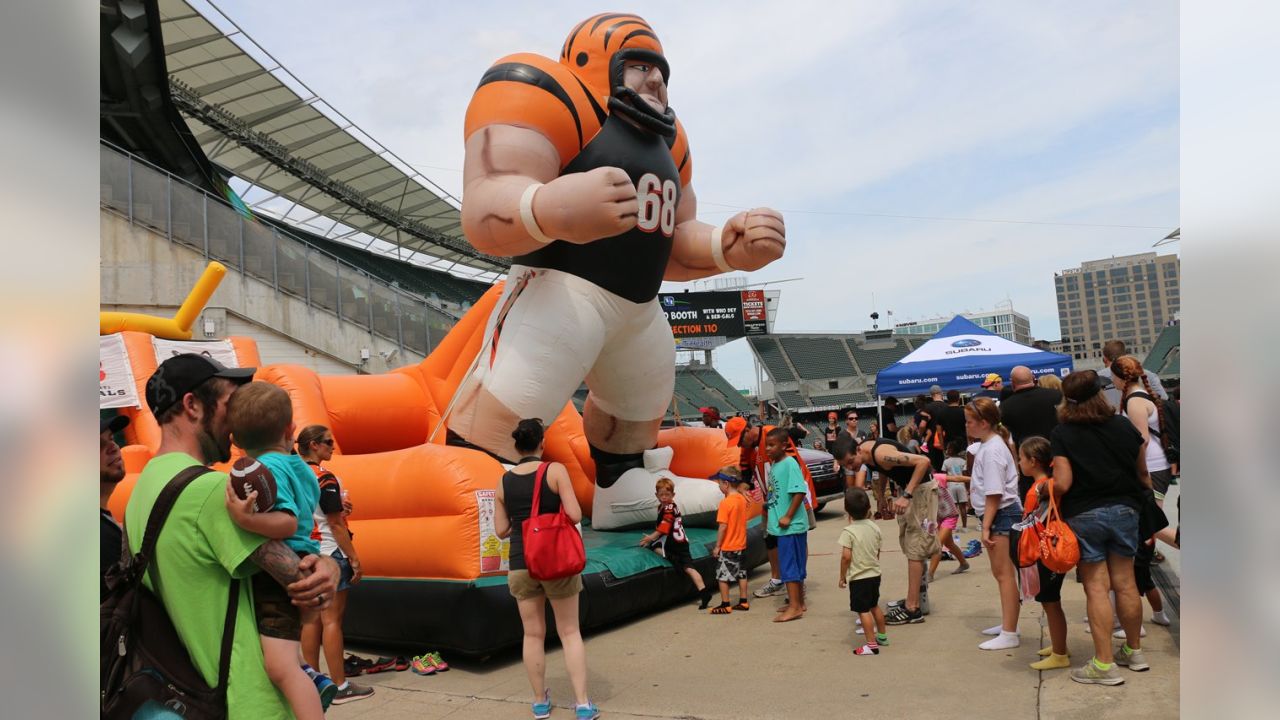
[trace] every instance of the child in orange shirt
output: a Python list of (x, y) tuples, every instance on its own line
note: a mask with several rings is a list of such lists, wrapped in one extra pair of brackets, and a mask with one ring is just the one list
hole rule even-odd
[[(747, 500), (741, 491), (748, 481), (743, 480), (738, 469), (732, 465), (721, 469), (714, 477), (718, 482), (721, 491), (725, 496), (719, 505), (717, 513), (718, 532), (716, 544), (711, 554), (718, 559), (716, 574), (722, 600), (721, 604), (710, 610), (711, 614), (729, 614), (732, 610), (749, 611), (747, 571), (743, 564), (743, 554), (746, 548)], [(729, 606), (730, 582), (738, 582), (740, 599), (737, 605)]]

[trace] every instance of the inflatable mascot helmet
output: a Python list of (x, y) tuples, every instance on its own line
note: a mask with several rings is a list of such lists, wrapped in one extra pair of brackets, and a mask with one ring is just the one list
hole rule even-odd
[(669, 86), (669, 66), (663, 54), (662, 46), (651, 26), (636, 14), (606, 13), (591, 17), (576, 26), (563, 44), (560, 63), (568, 68), (601, 98), (608, 98), (609, 110), (621, 113), (648, 130), (667, 137), (674, 137), (676, 129), (674, 112), (668, 107), (660, 114), (623, 83), (624, 64), (627, 60), (647, 62), (657, 67)]

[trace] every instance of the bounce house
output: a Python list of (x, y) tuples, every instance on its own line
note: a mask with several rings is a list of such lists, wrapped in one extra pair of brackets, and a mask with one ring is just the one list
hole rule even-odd
[[(377, 375), (324, 376), (294, 364), (261, 367), (255, 342), (247, 337), (215, 342), (225, 363), (259, 368), (255, 377), (286, 389), (292, 398), (296, 428), (318, 423), (330, 427), (336, 442), (335, 455), (326, 465), (341, 479), (354, 507), (350, 522), (366, 578), (350, 591), (345, 630), (350, 642), (389, 648), (430, 646), (481, 657), (520, 643), (522, 634), (518, 613), (506, 585), (506, 543), (495, 535), (493, 518), (495, 490), (505, 467), (482, 451), (445, 445), (446, 429), (440, 419), (480, 349), (485, 322), (501, 292), (501, 284), (489, 290), (423, 362)], [(637, 546), (640, 533), (595, 531), (584, 517), (583, 534), (587, 557), (580, 608), (581, 626), (587, 631), (664, 607), (691, 596), (692, 584), (657, 554)], [(646, 453), (646, 469), (653, 474), (705, 478), (739, 458), (721, 430), (676, 428), (662, 431), (657, 449)], [(593, 508), (594, 471), (577, 409), (570, 402), (547, 428), (545, 457), (567, 466), (579, 501), (588, 516)], [(152, 333), (130, 330), (129, 318), (113, 317), (103, 324), (103, 338), (123, 347), (138, 399), (164, 352), (192, 351), (198, 344), (181, 341), (171, 348)], [(128, 475), (112, 498), (111, 509), (120, 519), (137, 474), (159, 444), (160, 430), (144, 402), (121, 410), (131, 418), (124, 452)], [(697, 568), (711, 580), (714, 528), (686, 528)], [(748, 527), (748, 568), (764, 562), (762, 530), (757, 516)], [(653, 521), (657, 501), (637, 502), (638, 512)], [(176, 320), (195, 318), (180, 311)]]

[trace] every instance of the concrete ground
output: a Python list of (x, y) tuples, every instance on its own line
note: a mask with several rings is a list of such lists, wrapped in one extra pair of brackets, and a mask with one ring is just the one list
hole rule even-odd
[[(1152, 670), (1141, 673), (1120, 669), (1126, 683), (1115, 688), (1072, 683), (1066, 669), (1040, 673), (1027, 668), (1048, 638), (1037, 603), (1024, 604), (1021, 618), (1022, 646), (1010, 651), (979, 651), (980, 630), (999, 622), (998, 599), (985, 554), (973, 559), (974, 567), (967, 575), (951, 576), (955, 562), (944, 562), (930, 591), (932, 613), (924, 624), (889, 627), (890, 645), (876, 657), (853, 656), (855, 637), (847, 592), (837, 587), (839, 554), (836, 540), (845, 520), (830, 505), (809, 537), (809, 610), (802, 620), (781, 624), (771, 623), (779, 598), (756, 599), (750, 612), (712, 617), (689, 603), (588, 636), (589, 693), (606, 718), (834, 718), (866, 713), (878, 718), (922, 718), (957, 714), (979, 718), (1080, 718), (1090, 720), (1178, 717), (1179, 711), (1179, 656), (1168, 629), (1148, 623), (1143, 646)], [(424, 678), (406, 670), (359, 677), (356, 681), (376, 687), (373, 697), (333, 707), (327, 715), (335, 720), (360, 718), (397, 720), (530, 718), (531, 691), (518, 650), (483, 662), (450, 659), (452, 670)], [(1083, 623), (1084, 600), (1082, 588), (1069, 577), (1063, 592), (1073, 664), (1081, 664), (1092, 656), (1092, 643)], [(897, 545), (896, 522), (879, 521), (884, 534), (882, 603), (905, 594), (906, 563)], [(572, 698), (560, 651), (553, 645), (547, 652), (547, 679), (555, 706), (553, 717), (572, 717)], [(751, 575), (752, 590), (768, 578), (766, 566)], [(975, 517), (958, 544), (979, 536)]]

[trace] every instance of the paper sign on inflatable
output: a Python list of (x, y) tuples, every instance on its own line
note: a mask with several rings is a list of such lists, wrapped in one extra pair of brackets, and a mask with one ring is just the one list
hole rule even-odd
[[(529, 52), (502, 57), (485, 72), (466, 112), (462, 225), (467, 238), (481, 252), (514, 258), (506, 286), (485, 326), (483, 344), (473, 372), (462, 381), (448, 419), (450, 444), (478, 447), (511, 463), (518, 459), (510, 433), (520, 419), (554, 417), (584, 380), (590, 390), (583, 412), (584, 433), (594, 471), (593, 524), (598, 530), (631, 527), (653, 521), (655, 469), (663, 469), (662, 457), (654, 452), (660, 423), (674, 391), (674, 341), (655, 297), (663, 280), (686, 281), (736, 270), (755, 270), (781, 257), (786, 244), (782, 215), (765, 207), (739, 213), (719, 227), (697, 220), (689, 138), (667, 102), (671, 71), (654, 28), (636, 14), (609, 13), (593, 16), (575, 26), (562, 45), (558, 62)], [(721, 495), (713, 483), (677, 478), (675, 492), (690, 525), (714, 512)]]

